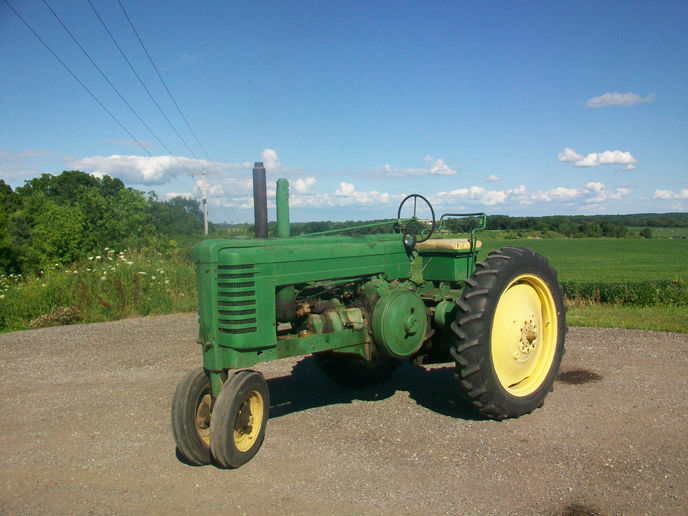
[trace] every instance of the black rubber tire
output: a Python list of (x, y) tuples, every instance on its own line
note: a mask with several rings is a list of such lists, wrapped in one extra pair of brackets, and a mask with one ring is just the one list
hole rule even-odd
[[(263, 442), (269, 413), (269, 394), (267, 384), (262, 374), (258, 372), (249, 370), (242, 370), (230, 376), (223, 386), (213, 408), (213, 415), (210, 426), (210, 439), (212, 455), (219, 466), (227, 468), (237, 468), (253, 458), (260, 448)], [(251, 404), (250, 398), (260, 401), (259, 413), (253, 414), (250, 409), (247, 416), (245, 402)], [(244, 446), (237, 442), (237, 436), (235, 430), (243, 425), (242, 431), (248, 428), (248, 435), (244, 431), (239, 438), (243, 440)], [(252, 428), (256, 418), (260, 418), (257, 429)], [(251, 419), (245, 419), (242, 424), (242, 417)]]
[[(461, 394), (477, 412), (487, 418), (499, 420), (529, 413), (542, 405), (547, 394), (552, 390), (564, 352), (565, 322), (565, 311), (562, 289), (557, 279), (557, 273), (549, 264), (546, 258), (529, 249), (521, 247), (507, 247), (489, 254), (486, 260), (477, 264), (475, 273), (467, 281), (459, 301), (456, 322), (451, 325), (456, 337), (450, 351), (456, 363), (455, 376), (459, 384)], [(545, 342), (540, 346), (547, 348), (551, 362), (547, 358), (538, 363), (539, 372), (533, 380), (525, 379), (534, 383), (532, 390), (526, 389), (523, 395), (514, 395), (513, 386), (503, 385), (496, 371), (493, 353), (492, 333), (497, 305), (506, 291), (514, 285), (521, 285), (520, 281), (513, 283), (518, 278), (523, 278), (526, 286), (530, 280), (540, 289), (549, 291), (556, 312), (551, 318), (557, 322), (556, 332), (545, 337), (543, 328), (536, 339), (528, 340), (529, 346), (534, 342)], [(509, 364), (517, 360), (516, 355), (501, 356)], [(521, 323), (514, 320), (515, 328)], [(505, 345), (494, 344), (504, 349)], [(524, 324), (521, 335), (526, 331)], [(543, 322), (542, 327), (547, 328), (547, 324)]]
[(403, 360), (382, 356), (375, 358), (371, 361), (367, 361), (357, 356), (327, 352), (314, 354), (315, 363), (328, 377), (342, 385), (351, 388), (362, 388), (385, 380), (402, 364)]
[(206, 465), (211, 463), (210, 446), (200, 437), (197, 427), (197, 411), (204, 397), (211, 395), (210, 381), (205, 371), (202, 367), (188, 372), (176, 387), (172, 402), (171, 417), (173, 434), (179, 451), (188, 462), (195, 465)]

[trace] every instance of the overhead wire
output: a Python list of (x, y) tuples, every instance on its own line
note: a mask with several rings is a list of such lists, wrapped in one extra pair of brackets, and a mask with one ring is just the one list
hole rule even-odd
[[(88, 87), (68, 66), (14, 7), (8, 0), (4, 1), (30, 31), (77, 82), (134, 142), (150, 157), (155, 160), (163, 170), (167, 168), (172, 178), (184, 186), (174, 172), (165, 165), (144, 146), (141, 142)], [(138, 119), (177, 162), (184, 169), (193, 177), (195, 175), (179, 160), (136, 111), (79, 42), (66, 25), (46, 1), (41, 0), (67, 33), (119, 97)], [(197, 143), (216, 172), (219, 173), (216, 163), (211, 159), (187, 120), (145, 46), (139, 34), (136, 30), (122, 3), (118, 0), (119, 5), (168, 94)], [(119, 45), (90, 0), (87, 0), (99, 20), (129, 66), (158, 109), (180, 139), (195, 158), (199, 161), (198, 157), (174, 126), (148, 89)], [(228, 197), (221, 180), (220, 186), (226, 198)], [(227, 206), (220, 204), (226, 215)], [(226, 219), (231, 220), (232, 216)]]
[[(220, 172), (215, 162), (210, 157), (207, 151), (197, 136), (180, 107), (151, 56), (122, 3), (121, 0), (117, 0), (120, 7), (131, 28), (139, 42), (149, 61), (156, 73), (162, 84), (193, 137), (196, 142), (203, 152), (207, 160), (213, 167), (218, 175)], [(220, 180), (219, 185), (225, 197), (228, 197), (226, 190), (225, 192), (224, 184)], [(227, 216), (226, 206), (220, 205), (225, 212)]]
[[(151, 134), (176, 161), (184, 169), (190, 174), (192, 173), (167, 146), (150, 127), (124, 97), (117, 88), (92, 58), (57, 14), (50, 6), (46, 0), (42, 0), (43, 4), (47, 7), (75, 43), (98, 71), (105, 80), (130, 110)], [(176, 178), (176, 174), (170, 169), (168, 169), (169, 173)]]
[(91, 1), (92, 0), (87, 0), (91, 8), (125, 61), (161, 114), (178, 137), (195, 159), (199, 159), (195, 152), (188, 144), (168, 117), (145, 84), (140, 76), (131, 63), (104, 21)]
[[(26, 20), (14, 7), (8, 0), (4, 0), (5, 2), (15, 14), (33, 34), (53, 56), (77, 82), (100, 106), (132, 139), (145, 152), (150, 156), (157, 160), (150, 152), (132, 133), (103, 103), (79, 78), (51, 48)], [(159, 164), (164, 167), (158, 160)]]
[(160, 80), (171, 99), (192, 135), (199, 146), (202, 149), (207, 160), (212, 163), (215, 168), (216, 172), (220, 173), (214, 162), (210, 158), (205, 148), (201, 143), (195, 133), (182, 111), (169, 88), (163, 78), (158, 68), (155, 64), (151, 56), (143, 42), (139, 34), (120, 0), (117, 1), (128, 22), (150, 62), (157, 74)]

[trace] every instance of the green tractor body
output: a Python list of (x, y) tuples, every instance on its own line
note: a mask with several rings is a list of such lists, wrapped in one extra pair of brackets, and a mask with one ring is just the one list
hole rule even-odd
[[(418, 220), (415, 203), (425, 198), (414, 194), (403, 201), (413, 201), (413, 216), (402, 220), (400, 206), (392, 233), (357, 236), (319, 234), (289, 237), (286, 181), (280, 180), (277, 191), (278, 235), (282, 238), (202, 241), (194, 249), (198, 283), (199, 341), (203, 356), (203, 368), (189, 373), (176, 389), (172, 410), (172, 425), (179, 451), (192, 463), (237, 467), (256, 454), (263, 440), (269, 407), (269, 392), (261, 374), (247, 369), (258, 363), (288, 357), (313, 354), (319, 367), (345, 385), (354, 386), (381, 379), (407, 358), (419, 363), (455, 361), (458, 390), (468, 403), (488, 418), (516, 417), (541, 405), (553, 382), (563, 353), (564, 307), (556, 274), (544, 258), (524, 248), (507, 248), (490, 255), (486, 261), (476, 262), (480, 246), (475, 233), (485, 226), (485, 214), (467, 214), (479, 220), (465, 240), (427, 240), (437, 225), (431, 206), (432, 220)], [(412, 260), (421, 260), (421, 267), (413, 267), (418, 277), (411, 276)]]

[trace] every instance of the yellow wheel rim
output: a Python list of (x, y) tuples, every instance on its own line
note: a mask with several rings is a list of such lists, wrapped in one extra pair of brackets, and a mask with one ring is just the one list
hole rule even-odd
[(239, 407), (236, 417), (233, 435), (236, 448), (241, 452), (246, 452), (255, 444), (263, 424), (264, 402), (263, 397), (260, 392), (253, 390), (248, 393), (246, 397)]
[(537, 390), (545, 380), (551, 368), (556, 352), (558, 333), (557, 311), (554, 298), (548, 286), (540, 277), (530, 274), (524, 274), (517, 277), (509, 284), (500, 297), (495, 311), (491, 336), (491, 353), (494, 370), (501, 384), (511, 395), (519, 397), (527, 396)]
[(210, 390), (210, 385), (201, 394), (201, 396), (196, 408), (195, 427), (198, 435), (201, 441), (206, 447), (210, 447), (210, 425), (212, 401)]

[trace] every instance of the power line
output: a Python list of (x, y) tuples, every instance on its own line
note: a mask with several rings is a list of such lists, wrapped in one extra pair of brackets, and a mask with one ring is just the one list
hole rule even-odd
[[(41, 0), (80, 49), (86, 56), (101, 75), (125, 104), (154, 137), (177, 162), (182, 167), (191, 175), (191, 171), (179, 160), (135, 110), (124, 97), (98, 65), (91, 57), (64, 23), (51, 7), (49, 5), (46, 0)], [(169, 171), (171, 175), (176, 176), (176, 175), (171, 169)]]
[(9, 2), (9, 0), (5, 0), (5, 2), (15, 14), (34, 35), (57, 60), (84, 89), (109, 115), (132, 139), (137, 144), (147, 153), (153, 157), (148, 150), (140, 142), (117, 118), (74, 73), (50, 47), (36, 32), (31, 26), (16, 10)]
[[(7, 0), (5, 2), (15, 14), (30, 31), (65, 69), (77, 82), (93, 99), (120, 127), (141, 149), (158, 163), (163, 170), (166, 168), (157, 158), (150, 153), (150, 152), (132, 133), (102, 102), (79, 78), (64, 62), (40, 36), (32, 27)], [(179, 182), (179, 181), (173, 173), (172, 177)]]
[[(219, 174), (220, 172), (214, 161), (210, 157), (207, 151), (198, 138), (178, 104), (147, 49), (127, 12), (122, 4), (121, 0), (117, 0), (120, 7), (128, 22), (150, 62), (157, 74), (160, 80), (184, 122), (207, 159), (211, 164), (215, 170), (215, 172)], [(227, 193), (221, 180), (219, 184), (222, 191), (225, 197), (228, 197)], [(222, 208), (227, 216), (227, 206), (221, 205)], [(227, 217), (230, 221), (232, 217)]]
[(122, 56), (137, 79), (164, 118), (165, 118), (169, 125), (195, 159), (199, 159), (195, 152), (191, 148), (167, 116), (152, 94), (146, 86), (142, 79), (133, 66), (118, 43), (102, 18), (91, 1), (92, 0), (87, 0), (89, 4), (99, 20), (101, 24)]
[[(195, 132), (192, 128), (162, 76), (141, 38), (132, 21), (120, 0), (117, 1), (132, 30), (136, 36), (149, 61), (156, 72), (160, 80), (184, 122), (207, 159), (211, 164), (215, 170), (215, 172), (219, 174), (220, 172), (214, 161), (210, 157), (207, 151), (198, 138)], [(221, 180), (219, 184), (222, 191), (225, 197), (228, 197), (227, 193)], [(227, 219), (231, 220), (232, 217), (228, 217), (227, 206), (221, 205)]]
[(213, 166), (218, 174), (219, 172), (214, 162), (210, 158), (206, 150), (199, 140), (189, 123), (187, 119), (184, 115), (175, 99), (163, 78), (159, 70), (145, 46), (139, 34), (130, 18), (120, 0), (116, 0), (130, 25), (140, 44), (147, 56), (151, 64), (155, 70), (160, 80), (185, 123), (199, 146), (203, 151), (206, 158)]
[[(41, 43), (77, 82), (128, 136), (150, 157), (155, 160), (163, 170), (169, 167), (162, 164), (158, 158), (152, 154), (114, 114), (105, 105), (67, 65), (40, 36), (20, 13), (10, 4), (9, 0), (4, 1), (20, 20)], [(43, 2), (60, 24), (105, 80), (138, 119), (177, 162), (183, 168), (193, 177), (193, 174), (189, 170), (171, 151), (127, 101), (103, 71), (83, 47), (60, 18), (45, 0)], [(120, 5), (132, 28), (160, 79), (190, 131), (217, 173), (219, 173), (217, 166), (210, 158), (206, 150), (200, 142), (163, 79), (122, 5), (118, 0)], [(174, 127), (170, 120), (164, 113), (131, 64), (91, 2), (88, 0), (90, 5), (124, 58), (144, 88), (173, 129), (195, 158), (199, 159)], [(168, 169), (171, 177), (184, 186), (173, 171)], [(221, 180), (218, 184), (227, 198), (227, 193)], [(227, 206), (220, 204), (221, 209), (226, 212)]]

